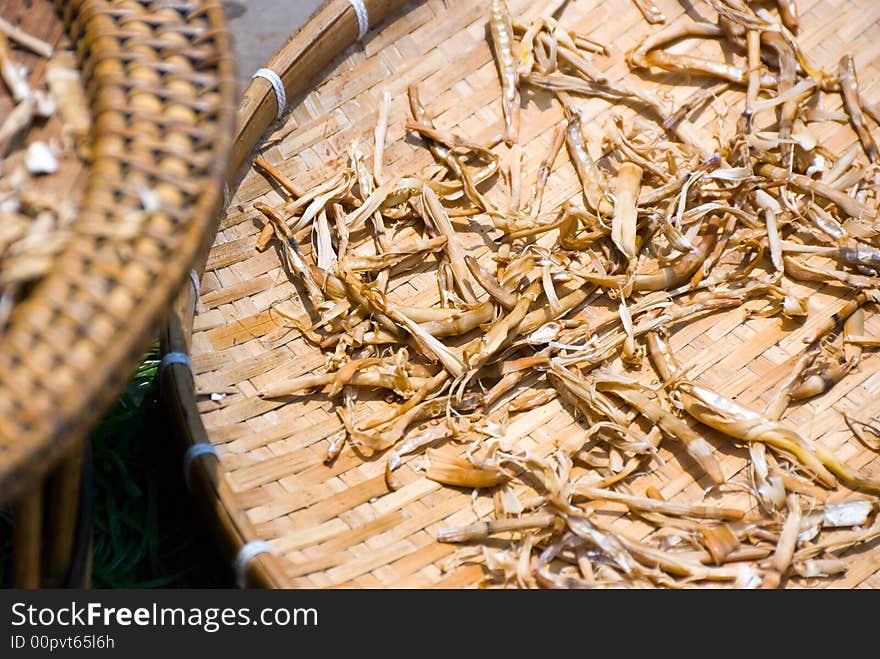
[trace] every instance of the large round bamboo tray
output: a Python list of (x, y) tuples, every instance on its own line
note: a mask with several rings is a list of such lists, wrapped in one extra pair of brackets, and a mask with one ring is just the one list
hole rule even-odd
[[(3, 19), (50, 43), (73, 43), (92, 117), (87, 164), (65, 172), (63, 189), (49, 191), (76, 202), (78, 210), (69, 239), (45, 275), (13, 310), (0, 342), (0, 503), (14, 502), (13, 582), (17, 587), (56, 586), (72, 583), (64, 574), (72, 557), (80, 576), (72, 582), (82, 586), (88, 536), (79, 497), (84, 437), (120, 390), (155, 335), (176, 293), (189, 282), (192, 265), (207, 250), (216, 228), (233, 129), (235, 91), (234, 70), (223, 12), (218, 0), (194, 0), (173, 3), (145, 0), (64, 0), (20, 3), (0, 2)], [(35, 81), (42, 73), (41, 66), (27, 61)]]
[[(323, 356), (271, 313), (273, 304), (297, 296), (272, 249), (260, 254), (253, 247), (261, 224), (252, 208), (258, 199), (277, 205), (283, 199), (262, 174), (244, 169), (258, 153), (305, 188), (328, 178), (354, 138), (369, 144), (383, 90), (393, 98), (385, 155), (385, 173), (398, 176), (430, 163), (431, 155), (405, 142), (406, 86), (419, 82), (421, 97), (436, 124), (484, 144), (501, 129), (500, 88), (486, 33), (487, 2), (428, 0), (408, 3), (378, 26), (390, 3), (366, 2), (374, 29), (355, 46), (356, 17), (348, 0), (328, 4), (267, 63), (284, 81), (291, 110), (275, 124), (276, 94), (264, 79), (255, 79), (243, 96), (230, 184), (235, 191), (206, 262), (199, 299), (186, 290), (164, 336), (166, 350), (190, 352), (193, 370), (175, 364), (164, 373), (165, 391), (189, 448), (188, 473), (194, 494), (215, 520), (230, 557), (245, 548), (241, 576), (250, 585), (270, 587), (453, 588), (478, 586), (486, 575), (472, 548), (440, 543), (436, 539), (438, 528), (466, 524), (492, 513), (492, 493), (477, 496), (429, 481), (409, 462), (398, 471), (402, 487), (390, 492), (383, 477), (385, 459), (366, 459), (347, 448), (329, 467), (322, 462), (330, 438), (342, 428), (331, 401), (322, 395), (288, 399), (262, 399), (257, 392), (269, 383), (321, 369)], [(740, 310), (715, 314), (676, 328), (671, 343), (696, 379), (747, 405), (765, 405), (792, 367), (812, 324), (783, 323), (779, 318), (749, 318)], [(880, 61), (880, 4), (873, 1), (800, 0), (799, 43), (827, 68), (846, 50), (855, 55), (867, 99), (880, 100), (876, 77)], [(867, 351), (860, 365), (824, 396), (789, 410), (786, 418), (841, 455), (851, 466), (878, 476), (878, 456), (853, 438), (837, 409), (856, 410), (862, 419), (880, 413), (876, 397), (880, 356)], [(632, 85), (656, 86), (657, 80), (629, 74), (621, 56), (653, 29), (630, 1), (577, 0), (565, 6), (564, 24), (609, 46), (612, 56), (596, 62), (611, 80), (625, 78)], [(516, 416), (507, 428), (507, 438), (533, 450), (548, 453), (555, 443), (585, 430), (556, 402)], [(698, 500), (708, 481), (695, 473), (678, 447), (662, 443), (663, 465), (639, 476), (631, 486), (640, 493), (653, 484), (667, 500)], [(523, 111), (520, 138), (532, 170), (546, 154), (552, 128), (560, 121), (561, 109), (536, 93)], [(786, 581), (789, 586), (850, 588), (880, 586), (880, 546), (875, 542), (844, 555), (850, 569), (842, 579)], [(547, 209), (579, 193), (579, 184), (570, 165), (557, 163), (544, 203)], [(631, 118), (632, 111), (599, 100), (578, 100), (597, 140), (612, 111)], [(748, 464), (746, 449), (718, 440), (716, 454), (729, 480)], [(692, 20), (709, 7), (663, 0), (656, 2), (670, 22)], [(425, 276), (423, 285), (394, 291), (398, 299), (424, 305), (437, 299), (436, 282)], [(834, 150), (856, 141), (849, 125), (827, 125), (821, 137)], [(832, 314), (843, 303), (831, 288), (810, 291), (820, 313)], [(664, 75), (679, 102), (706, 81)], [(597, 508), (634, 534), (648, 532), (614, 505)], [(723, 95), (693, 121), (705, 129), (726, 108)], [(533, 2), (509, 0), (512, 13), (527, 16)], [(466, 248), (479, 257), (487, 252), (476, 231)], [(880, 318), (871, 310), (865, 322), (868, 335), (880, 331)]]

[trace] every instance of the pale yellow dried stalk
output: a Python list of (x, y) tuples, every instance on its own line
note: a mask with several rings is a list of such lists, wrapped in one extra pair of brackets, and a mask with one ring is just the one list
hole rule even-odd
[(19, 27), (13, 25), (6, 20), (0, 17), (0, 32), (11, 40), (16, 42), (21, 46), (44, 58), (50, 58), (53, 54), (53, 47), (49, 43), (30, 34)]
[(488, 465), (476, 465), (465, 459), (434, 449), (427, 449), (426, 453), (428, 466), (425, 472), (425, 477), (431, 480), (455, 487), (478, 488), (484, 488), (493, 487), (509, 479), (509, 476), (496, 466)]
[(625, 162), (620, 167), (616, 181), (614, 196), (614, 211), (612, 219), (611, 239), (620, 251), (625, 255), (629, 262), (633, 262), (637, 256), (636, 232), (637, 226), (637, 203), (643, 172), (642, 168), (633, 163)]

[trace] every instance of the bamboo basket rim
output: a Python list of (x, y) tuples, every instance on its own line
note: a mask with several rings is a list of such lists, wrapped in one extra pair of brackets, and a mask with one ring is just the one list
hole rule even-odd
[[(216, 452), (197, 450), (201, 444), (210, 444), (209, 436), (197, 407), (193, 376), (188, 366), (177, 364), (162, 372), (163, 396), (173, 415), (182, 424), (179, 428), (184, 444), (197, 458), (188, 463), (190, 484), (193, 494), (211, 517), (228, 556), (232, 558), (257, 537), (247, 516), (234, 500), (235, 496), (220, 468)], [(349, 0), (328, 0), (270, 59), (265, 66), (276, 71), (283, 80), (288, 99), (297, 102), (311, 89), (310, 85), (320, 84), (323, 79), (300, 75), (304, 70), (325, 72), (335, 57), (357, 41), (358, 23)], [(276, 94), (266, 79), (255, 78), (243, 93), (239, 109), (235, 148), (227, 179), (230, 190), (236, 190), (256, 154), (255, 150), (276, 121)], [(193, 320), (198, 302), (197, 292), (185, 288), (177, 300), (163, 334), (163, 351), (189, 351)], [(278, 557), (267, 550), (253, 555), (240, 575), (242, 584), (255, 587), (288, 588), (291, 583)], [(407, 3), (403, 0), (366, 2), (371, 20), (371, 30)], [(337, 32), (331, 50), (319, 50), (307, 35), (325, 36), (331, 27)]]
[[(117, 6), (110, 0), (51, 0), (74, 47), (92, 113), (91, 160), (86, 165), (87, 181), (69, 242), (28, 297), (14, 308), (8, 328), (0, 340), (0, 403), (3, 407), (0, 435), (0, 501), (14, 500), (79, 444), (128, 379), (150, 343), (175, 295), (189, 279), (192, 265), (208, 250), (223, 197), (222, 187), (232, 140), (236, 91), (235, 68), (224, 13), (219, 0), (188, 0), (172, 8), (147, 0), (133, 6)], [(186, 119), (175, 123), (160, 115), (162, 110), (195, 114), (203, 120), (196, 130), (200, 153), (185, 163), (186, 175), (171, 178), (162, 168), (180, 165), (171, 157), (162, 164), (143, 161), (144, 141), (185, 129)], [(125, 187), (126, 172), (179, 193), (192, 202), (183, 212), (162, 202), (157, 210), (143, 211), (142, 233), (116, 240), (106, 233), (125, 213), (142, 209)], [(143, 78), (128, 78), (133, 66), (142, 74), (151, 69), (161, 85), (164, 76), (189, 78), (189, 92), (181, 85), (171, 95), (150, 81), (141, 84), (142, 97), (130, 92)], [(74, 310), (97, 277), (104, 281), (114, 297), (92, 293), (88, 306)], [(138, 116), (141, 131), (125, 136), (129, 143), (120, 150), (118, 140), (132, 116)], [(150, 93), (159, 105), (159, 113), (137, 106)], [(167, 66), (164, 59), (181, 56), (191, 64)], [(119, 249), (113, 259), (95, 249), (95, 245)], [(96, 221), (89, 230), (77, 231), (86, 217)], [(123, 301), (131, 311), (123, 318), (119, 311)], [(154, 153), (165, 159), (165, 146), (160, 144)], [(156, 269), (156, 250), (161, 252), (162, 269)], [(64, 359), (76, 347), (76, 359)], [(108, 210), (108, 195), (115, 201)], [(152, 278), (145, 287), (144, 274)]]

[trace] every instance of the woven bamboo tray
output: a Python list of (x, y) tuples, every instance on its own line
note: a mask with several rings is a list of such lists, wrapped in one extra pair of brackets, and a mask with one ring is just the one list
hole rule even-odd
[[(14, 585), (30, 587), (65, 584), (63, 569), (75, 548), (80, 554), (88, 535), (76, 543), (82, 440), (121, 389), (156, 333), (180, 287), (190, 281), (191, 266), (204, 254), (215, 232), (233, 129), (235, 89), (234, 71), (221, 3), (211, 0), (158, 1), (142, 0), (61, 0), (33, 2), (0, 2), (2, 18), (53, 45), (60, 41), (73, 45), (92, 117), (87, 164), (69, 167), (51, 194), (75, 203), (78, 209), (69, 238), (46, 274), (14, 308), (0, 340), (0, 503), (14, 502)], [(15, 50), (14, 56), (29, 67), (33, 84), (41, 78), (44, 65)]]
[[(328, 4), (265, 65), (281, 74), (292, 109), (275, 125), (276, 96), (265, 79), (256, 79), (244, 93), (230, 183), (235, 190), (206, 263), (198, 301), (186, 290), (164, 336), (166, 350), (190, 352), (193, 374), (183, 365), (171, 366), (164, 374), (165, 393), (191, 451), (188, 471), (194, 494), (215, 520), (230, 557), (246, 545), (259, 551), (239, 574), (247, 584), (272, 587), (475, 587), (485, 578), (484, 566), (470, 561), (475, 549), (437, 542), (438, 528), (466, 524), (493, 513), (492, 493), (477, 496), (432, 482), (415, 469), (418, 457), (398, 469), (402, 487), (390, 493), (383, 478), (384, 458), (366, 459), (347, 447), (331, 467), (321, 463), (330, 439), (342, 428), (332, 402), (322, 395), (289, 399), (261, 399), (256, 391), (270, 383), (321, 369), (324, 357), (272, 314), (272, 305), (297, 296), (273, 249), (260, 254), (253, 248), (261, 224), (252, 208), (258, 199), (277, 206), (283, 199), (262, 174), (244, 169), (257, 153), (305, 188), (328, 179), (354, 138), (370, 144), (381, 92), (388, 90), (393, 98), (385, 156), (388, 176), (408, 173), (431, 162), (431, 155), (405, 141), (406, 87), (418, 81), (423, 102), (437, 125), (483, 144), (500, 131), (500, 89), (487, 37), (485, 2), (431, 0), (408, 3), (377, 25), (394, 3), (366, 2), (374, 28), (361, 43), (349, 47), (356, 34), (355, 14), (348, 0), (337, 0)], [(740, 309), (711, 315), (675, 328), (671, 344), (697, 380), (746, 405), (762, 407), (790, 371), (813, 323), (784, 323), (778, 318), (750, 318)], [(800, 0), (799, 43), (824, 67), (833, 66), (844, 51), (854, 54), (867, 100), (880, 101), (880, 4), (872, 0)], [(878, 476), (879, 457), (854, 439), (836, 409), (857, 410), (861, 419), (880, 413), (875, 394), (880, 384), (880, 355), (867, 350), (859, 367), (823, 396), (788, 410), (786, 419), (836, 452), (853, 467)], [(664, 74), (643, 79), (628, 72), (621, 56), (653, 30), (630, 1), (577, 0), (565, 6), (564, 24), (609, 46), (610, 56), (595, 61), (608, 77), (646, 86), (669, 81), (679, 103), (706, 81)], [(585, 431), (562, 406), (554, 402), (512, 418), (506, 438), (545, 455), (559, 441)], [(678, 446), (661, 443), (662, 462), (632, 481), (633, 492), (654, 485), (667, 500), (698, 500), (706, 485)], [(558, 106), (536, 92), (524, 105), (520, 137), (531, 172), (546, 154), (551, 132), (562, 116)], [(880, 546), (875, 542), (844, 555), (850, 569), (842, 579), (787, 581), (788, 586), (851, 588), (880, 586)], [(548, 210), (581, 190), (571, 165), (559, 158), (543, 206)], [(745, 448), (708, 433), (726, 477), (737, 478), (749, 460)], [(588, 130), (595, 129), (596, 149), (603, 124), (614, 111), (629, 119), (633, 111), (598, 100), (579, 100)], [(393, 291), (396, 298), (424, 306), (437, 300), (436, 283), (427, 275)], [(698, 20), (706, 5), (661, 0), (657, 3), (670, 22)], [(820, 138), (837, 152), (856, 139), (848, 125), (824, 123)], [(598, 504), (599, 513), (637, 536), (650, 528), (623, 516), (623, 507)], [(832, 288), (807, 289), (819, 309), (832, 314), (843, 304)], [(693, 120), (705, 129), (723, 115), (729, 98), (723, 94)], [(486, 258), (487, 249), (477, 230), (464, 239), (471, 254)], [(529, 16), (531, 2), (509, 0), (512, 14)], [(865, 332), (880, 333), (880, 318), (869, 308)], [(747, 507), (748, 496), (734, 493), (721, 499)]]

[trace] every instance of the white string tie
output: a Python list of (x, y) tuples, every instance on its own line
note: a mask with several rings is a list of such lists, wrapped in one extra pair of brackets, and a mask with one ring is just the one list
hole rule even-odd
[(247, 567), (253, 558), (262, 553), (271, 553), (271, 549), (267, 541), (263, 540), (253, 540), (244, 544), (238, 552), (235, 559), (235, 567), (236, 581), (239, 588), (246, 588), (247, 584), (246, 573)]
[(160, 370), (163, 371), (168, 367), (174, 364), (184, 364), (192, 373), (192, 367), (190, 358), (186, 353), (173, 351), (167, 353), (162, 357), (160, 365)]
[(199, 275), (195, 269), (191, 269), (189, 274), (197, 299), (200, 295), (200, 279)]
[(277, 73), (271, 69), (265, 68), (260, 68), (252, 76), (253, 79), (262, 78), (268, 81), (274, 89), (277, 105), (277, 113), (276, 118), (280, 118), (283, 114), (287, 106), (286, 93), (283, 83)]
[(219, 456), (214, 445), (208, 442), (199, 442), (190, 446), (184, 454), (183, 462), (184, 478), (188, 490), (191, 490), (190, 479), (190, 472), (193, 461), (203, 455), (210, 455), (219, 460)]
[(349, 0), (356, 14), (358, 25), (358, 40), (363, 40), (369, 29), (369, 18), (367, 10), (363, 0)]

